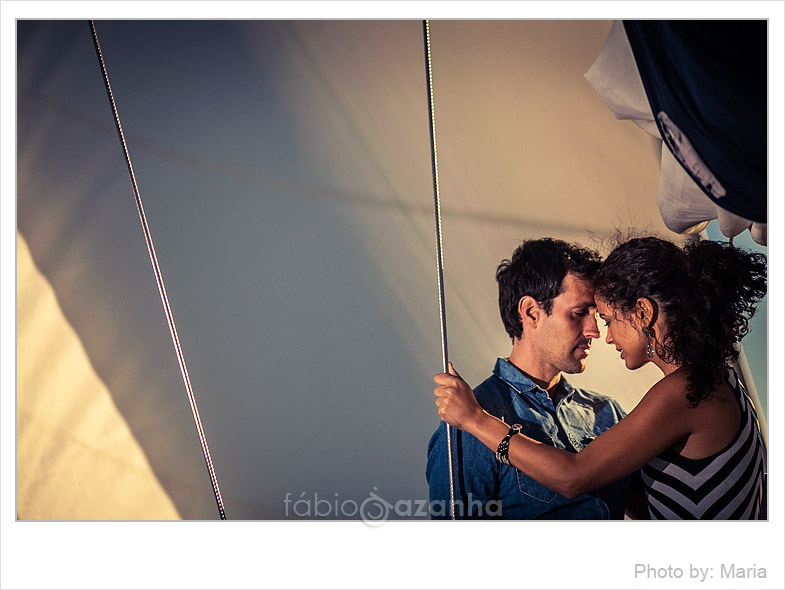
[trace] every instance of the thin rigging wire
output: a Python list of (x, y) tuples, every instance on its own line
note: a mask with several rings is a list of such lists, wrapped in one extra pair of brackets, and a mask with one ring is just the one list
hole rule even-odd
[[(439, 190), (437, 149), (435, 123), (435, 115), (429, 25), (429, 20), (424, 20), (423, 25), (428, 91), (430, 134), (431, 147), (436, 239), (437, 261), (437, 278), (440, 313), (443, 372), (448, 373), (448, 357), (446, 319), (443, 278), (443, 252), (441, 222), (441, 214)], [(450, 511), (451, 519), (455, 520), (455, 500), (452, 447), (452, 427), (446, 423), (449, 480), (450, 486)]]
[(110, 84), (94, 23), (91, 19), (89, 23), (105, 86), (122, 146), (147, 247), (175, 351), (199, 438), (208, 472), (210, 477), (221, 520), (226, 520), (224, 506), (198, 410), (182, 350), (176, 330), (174, 320), (155, 251), (151, 234), (148, 226), (125, 138)]

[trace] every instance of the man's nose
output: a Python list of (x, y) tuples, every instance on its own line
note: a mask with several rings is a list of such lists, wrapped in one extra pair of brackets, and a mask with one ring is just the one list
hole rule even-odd
[(599, 329), (595, 315), (588, 315), (587, 318), (587, 324), (584, 329), (584, 335), (588, 338), (598, 338), (600, 335)]

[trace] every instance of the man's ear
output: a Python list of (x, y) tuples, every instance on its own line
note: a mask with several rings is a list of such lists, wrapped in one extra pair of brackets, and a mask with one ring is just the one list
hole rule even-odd
[(525, 331), (527, 327), (535, 328), (542, 316), (543, 310), (535, 299), (530, 296), (525, 296), (520, 299), (518, 306), (518, 313)]

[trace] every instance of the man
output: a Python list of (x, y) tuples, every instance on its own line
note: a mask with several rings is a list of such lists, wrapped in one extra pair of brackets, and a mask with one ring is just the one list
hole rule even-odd
[[(517, 248), (511, 259), (502, 261), (497, 270), (500, 310), (505, 329), (512, 339), (513, 347), (508, 359), (498, 359), (492, 375), (473, 391), (484, 410), (511, 425), (520, 424), (524, 435), (558, 448), (577, 452), (625, 415), (620, 405), (609, 397), (570, 386), (562, 373), (578, 373), (584, 371), (592, 340), (600, 336), (595, 316), (593, 277), (600, 265), (600, 257), (594, 252), (553, 238), (526, 241)], [(496, 455), (470, 434), (452, 429), (455, 508), (456, 518), (552, 519), (622, 519), (629, 482), (627, 478), (592, 493), (569, 499), (544, 487), (509, 465), (497, 460)], [(442, 422), (429, 443), (426, 475), (430, 489), (432, 518), (450, 518), (450, 486), (446, 437), (446, 423)]]

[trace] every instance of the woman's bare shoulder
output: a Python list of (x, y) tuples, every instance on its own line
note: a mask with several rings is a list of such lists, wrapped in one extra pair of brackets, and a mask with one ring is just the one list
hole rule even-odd
[(686, 396), (688, 384), (689, 371), (682, 368), (667, 375), (651, 387), (635, 408), (640, 414), (651, 415), (657, 415), (675, 420), (688, 420), (688, 413), (682, 411), (690, 408)]
[(663, 401), (680, 402), (683, 400), (686, 405), (686, 396), (690, 373), (689, 369), (682, 367), (664, 377), (650, 388), (646, 395), (663, 399)]

